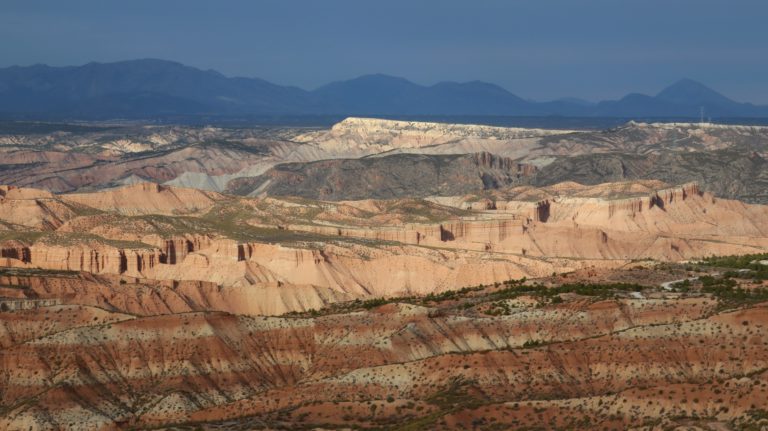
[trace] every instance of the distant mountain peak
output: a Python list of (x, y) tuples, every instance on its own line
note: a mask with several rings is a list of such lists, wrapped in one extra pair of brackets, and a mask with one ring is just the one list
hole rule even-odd
[(320, 87), (314, 91), (322, 92), (340, 88), (379, 88), (384, 88), (388, 89), (395, 88), (403, 88), (418, 87), (416, 84), (404, 78), (378, 73), (376, 74), (366, 74), (351, 79), (335, 81)]
[(689, 78), (685, 77), (680, 79), (671, 85), (670, 87), (679, 86), (695, 86), (699, 87), (708, 88), (708, 87), (699, 81)]
[(442, 87), (440, 86), (452, 87), (450, 86), (456, 87), (473, 88), (489, 90), (508, 92), (507, 90), (497, 84), (491, 83), (485, 81), (477, 80), (473, 80), (471, 81), (462, 82), (450, 81), (442, 81), (435, 84), (431, 87)]
[(365, 74), (348, 80), (343, 82), (359, 81), (382, 82), (405, 82), (412, 83), (405, 78), (386, 74), (380, 73), (375, 73), (373, 74)]
[(735, 102), (703, 84), (690, 78), (684, 78), (667, 87), (657, 94), (657, 99), (675, 103), (688, 105), (695, 104), (705, 105), (710, 104), (734, 104)]
[(151, 65), (160, 66), (187, 67), (191, 67), (175, 61), (162, 59), (152, 58), (141, 58), (139, 59), (135, 59), (125, 60), (113, 62), (101, 62), (95, 61), (87, 63), (85, 66), (97, 65), (101, 66), (108, 65), (113, 65), (117, 66), (124, 65), (140, 65), (147, 66)]

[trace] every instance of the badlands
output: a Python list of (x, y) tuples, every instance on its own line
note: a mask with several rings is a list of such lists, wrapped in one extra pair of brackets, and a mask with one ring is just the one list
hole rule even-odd
[(768, 264), (768, 196), (765, 191), (768, 129), (762, 127), (632, 123), (610, 130), (544, 130), (349, 118), (328, 129), (195, 128), (182, 126), (36, 125), (0, 133), (0, 253), (0, 429), (760, 429), (768, 424)]
[[(513, 185), (549, 186), (570, 180), (589, 185), (630, 180), (658, 180), (677, 185), (692, 181), (720, 197), (755, 203), (768, 203), (768, 127), (678, 123), (630, 123), (608, 130), (549, 130), (349, 118), (328, 129), (112, 125), (0, 124), (0, 184), (45, 189), (54, 192), (90, 191), (142, 182), (258, 196), (273, 190), (278, 194), (293, 191), (303, 196), (337, 200), (356, 199), (362, 191), (375, 198), (428, 197), (426, 190), (443, 195), (455, 195), (482, 189)], [(366, 174), (364, 188), (332, 174), (347, 170), (351, 165)], [(438, 175), (444, 167), (465, 173), (455, 186)], [(390, 172), (405, 160), (420, 170)], [(424, 170), (435, 173), (425, 179), (412, 174)], [(496, 157), (476, 156), (486, 152)]]

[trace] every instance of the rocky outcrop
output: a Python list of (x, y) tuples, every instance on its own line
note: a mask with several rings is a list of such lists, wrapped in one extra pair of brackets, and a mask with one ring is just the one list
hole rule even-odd
[(495, 219), (480, 219), (474, 220), (470, 218), (441, 223), (427, 224), (405, 224), (399, 227), (380, 227), (358, 228), (343, 226), (302, 225), (289, 225), (285, 228), (292, 231), (308, 232), (331, 236), (369, 239), (385, 243), (390, 242), (417, 245), (478, 250), (490, 250), (486, 246), (490, 244), (497, 244), (509, 238), (519, 236), (524, 232), (523, 228), (524, 222), (523, 217), (508, 216)]
[(31, 260), (31, 255), (30, 248), (24, 244), (18, 241), (5, 241), (0, 243), (0, 258), (4, 258), (18, 260), (25, 263), (29, 263)]
[(474, 161), (478, 166), (506, 171), (517, 171), (518, 175), (523, 176), (531, 176), (535, 174), (537, 166), (533, 165), (520, 163), (512, 158), (499, 156), (486, 152), (480, 152), (472, 154)]
[(159, 241), (158, 248), (146, 248), (126, 249), (96, 242), (85, 242), (69, 245), (58, 245), (54, 243), (37, 243), (30, 245), (17, 241), (7, 241), (0, 243), (0, 257), (19, 260), (40, 268), (55, 270), (82, 271), (98, 274), (126, 274), (136, 276), (142, 276), (159, 265), (173, 265), (183, 262), (190, 253), (209, 247), (213, 243), (209, 237), (198, 235), (190, 235)]
[[(529, 256), (558, 256), (617, 259), (647, 258), (676, 260), (712, 254), (735, 254), (742, 245), (742, 252), (756, 252), (765, 248), (768, 229), (766, 207), (746, 206), (731, 201), (732, 205), (702, 192), (697, 184), (691, 183), (676, 187), (663, 187), (632, 198), (574, 197), (566, 194), (535, 202), (493, 200), (493, 209), (488, 208), (490, 200), (472, 201), (466, 204), (459, 200), (453, 204), (484, 211), (483, 217), (465, 217), (457, 221), (396, 227), (351, 228), (342, 226), (290, 225), (288, 229), (348, 237), (347, 236), (447, 248), (524, 253)], [(740, 238), (732, 246), (727, 238), (732, 235)], [(584, 190), (578, 189), (579, 195), (587, 195)]]
[(568, 130), (558, 130), (527, 128), (497, 127), (483, 125), (461, 124), (451, 124), (430, 122), (402, 121), (370, 118), (350, 117), (332, 126), (330, 130), (331, 135), (341, 136), (351, 134), (355, 134), (361, 137), (368, 137), (381, 134), (416, 135), (438, 137), (449, 136), (453, 137), (476, 138), (505, 139), (517, 139), (527, 137), (555, 135), (568, 133)]
[(15, 225), (44, 230), (55, 230), (67, 221), (75, 217), (76, 213), (68, 206), (48, 192), (42, 190), (23, 188), (19, 188), (12, 186), (0, 186), (0, 221)]
[(4, 185), (0, 185), (0, 200), (23, 200), (46, 199), (53, 199), (54, 195), (47, 191), (38, 189), (26, 188), (21, 188), (14, 186)]
[(134, 185), (96, 193), (70, 194), (63, 197), (66, 201), (78, 203), (93, 208), (128, 215), (155, 214), (178, 215), (202, 212), (211, 208), (215, 202), (223, 200), (223, 196), (217, 193), (193, 189), (178, 188), (151, 183), (139, 183)]
[[(244, 169), (247, 173), (253, 164), (266, 163), (271, 167), (298, 145), (270, 134), (261, 129), (134, 125), (120, 126), (114, 125), (107, 128), (95, 127), (82, 128), (67, 126), (68, 131), (0, 136), (0, 183), (48, 189), (57, 193), (98, 189), (138, 181), (170, 182), (185, 174), (187, 181), (179, 181), (178, 185), (207, 185), (217, 189), (217, 182), (209, 179), (236, 174)], [(196, 177), (205, 178), (210, 181), (195, 181)]]
[(611, 201), (608, 206), (608, 213), (609, 217), (613, 217), (616, 213), (621, 212), (633, 214), (643, 211), (644, 208), (648, 209), (643, 199), (625, 199), (621, 200)]
[(244, 177), (230, 181), (227, 190), (231, 194), (246, 195), (296, 196), (313, 199), (339, 201), (344, 200), (385, 199), (434, 196), (450, 196), (485, 190), (496, 189), (525, 183), (537, 171), (534, 166), (520, 163), (512, 159), (493, 155), (487, 152), (462, 155), (438, 155), (398, 154), (359, 159), (338, 159), (304, 163), (294, 163), (278, 165), (258, 177)]
[(161, 251), (160, 256), (160, 263), (173, 265), (181, 262), (191, 253), (210, 246), (212, 241), (210, 237), (199, 235), (187, 235), (158, 241), (163, 244), (156, 244)]
[(0, 298), (0, 312), (38, 309), (42, 307), (50, 307), (60, 305), (62, 301), (58, 298), (46, 299), (12, 299)]
[(608, 182), (623, 182), (655, 179), (671, 184), (677, 184), (695, 181), (704, 189), (722, 198), (735, 199), (751, 203), (768, 203), (768, 182), (766, 174), (768, 170), (768, 147), (757, 152), (747, 146), (741, 149), (730, 148), (705, 152), (665, 152), (658, 154), (599, 153), (559, 158), (538, 170), (535, 178), (531, 183), (538, 187), (548, 186), (569, 180), (588, 185), (595, 185)]
[[(331, 129), (304, 133), (293, 137), (294, 141), (305, 144), (298, 148), (295, 156), (307, 160), (359, 157), (389, 152), (402, 153), (466, 154), (484, 151), (490, 151), (497, 154), (507, 155), (504, 149), (513, 153), (534, 147), (537, 140), (547, 136), (568, 134), (569, 130), (556, 130), (498, 127), (474, 125), (399, 121), (353, 117), (336, 124)], [(519, 148), (511, 148), (513, 143)]]
[[(357, 245), (338, 246), (322, 245), (318, 248), (301, 248), (259, 243), (239, 243), (229, 240), (212, 241), (209, 246), (193, 251), (173, 264), (160, 249), (126, 249), (82, 244), (70, 246), (34, 244), (30, 248), (29, 266), (50, 270), (83, 271), (95, 274), (112, 274), (155, 280), (201, 280), (225, 287), (291, 287), (298, 295), (305, 286), (361, 297), (424, 294), (442, 291), (462, 286), (530, 276), (539, 276), (596, 263), (587, 261), (577, 262), (562, 267), (517, 256), (510, 256), (485, 262), (481, 253), (491, 250), (491, 242), (481, 235), (498, 235), (498, 229), (480, 232), (469, 226), (450, 224), (444, 226), (442, 238), (438, 226), (429, 242), (439, 244), (448, 236), (454, 235), (455, 251), (432, 251), (420, 247), (397, 244), (373, 246)], [(480, 243), (471, 242), (480, 238)]]
[(609, 202), (609, 218), (619, 212), (623, 212), (633, 214), (654, 208), (664, 209), (666, 205), (673, 204), (677, 201), (683, 201), (690, 197), (702, 197), (704, 194), (697, 183), (689, 183), (677, 187), (667, 188), (656, 191), (649, 196), (636, 198), (624, 199), (614, 199)]
[(30, 253), (29, 264), (44, 269), (74, 271), (84, 271), (99, 274), (126, 274), (139, 276), (161, 263), (161, 252), (156, 249), (121, 249), (113, 247), (100, 245), (87, 245), (63, 246), (42, 244), (29, 246)]
[(534, 215), (534, 221), (539, 222), (545, 223), (549, 219), (551, 210), (551, 204), (549, 200), (544, 200), (536, 204), (536, 209)]

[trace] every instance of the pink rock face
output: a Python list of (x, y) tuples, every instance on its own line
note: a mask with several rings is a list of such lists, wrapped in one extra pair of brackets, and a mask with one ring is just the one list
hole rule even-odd
[[(341, 297), (371, 297), (425, 294), (524, 277), (536, 277), (588, 267), (611, 268), (642, 258), (664, 261), (687, 260), (711, 255), (752, 253), (768, 248), (768, 207), (718, 199), (700, 191), (696, 184), (648, 189), (649, 185), (600, 185), (592, 188), (567, 184), (536, 192), (525, 191), (527, 196), (547, 196), (534, 201), (493, 201), (494, 206), (465, 212), (423, 201), (370, 201), (335, 203), (265, 199), (230, 198), (216, 193), (147, 184), (94, 193), (55, 196), (41, 192), (6, 187), (0, 207), (0, 219), (8, 223), (23, 220), (37, 227), (39, 238), (17, 234), (18, 239), (0, 244), (3, 258), (42, 269), (80, 271), (155, 280), (204, 281), (225, 287), (282, 286), (298, 298), (305, 292), (334, 292)], [(273, 309), (287, 311), (308, 309), (299, 299)], [(238, 239), (236, 235), (265, 236), (263, 241)], [(450, 202), (466, 207), (458, 197)], [(623, 198), (617, 191), (635, 195)]]

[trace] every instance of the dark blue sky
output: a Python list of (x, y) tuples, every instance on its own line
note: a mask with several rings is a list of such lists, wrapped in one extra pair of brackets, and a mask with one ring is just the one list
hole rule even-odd
[(438, 1), (398, 0), (242, 0), (120, 0), (3, 0), (0, 6), (0, 66), (35, 64), (67, 65), (141, 58), (163, 58), (230, 75), (256, 77), (310, 89), (325, 83), (369, 73), (393, 74), (427, 85), (444, 80), (462, 81), (479, 80), (494, 82), (523, 97), (540, 100), (569, 96), (593, 100), (619, 97), (631, 91), (653, 94), (681, 77), (697, 79), (736, 100), (768, 104), (768, 1), (762, 0), (442, 0)]

